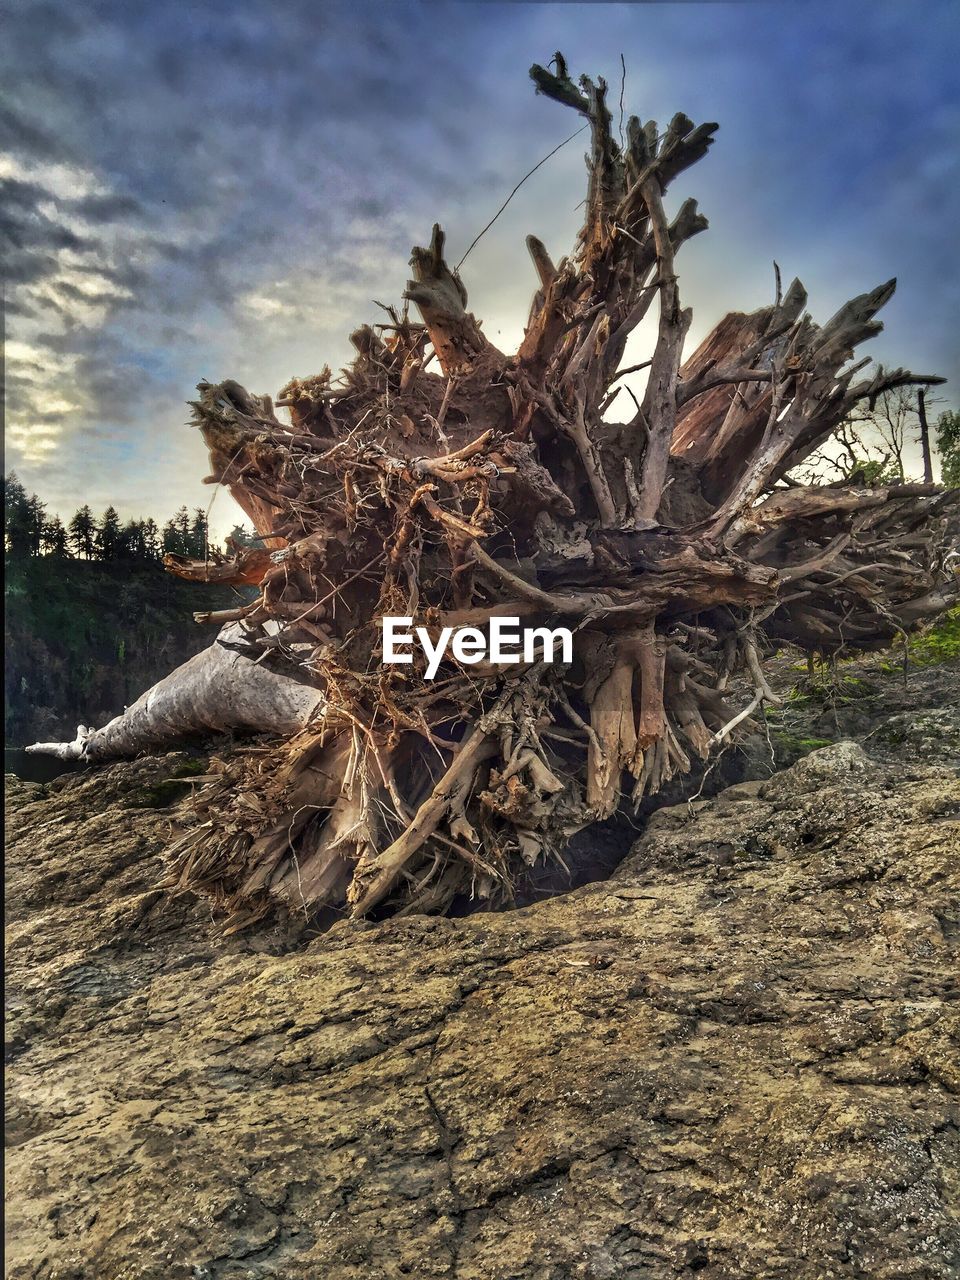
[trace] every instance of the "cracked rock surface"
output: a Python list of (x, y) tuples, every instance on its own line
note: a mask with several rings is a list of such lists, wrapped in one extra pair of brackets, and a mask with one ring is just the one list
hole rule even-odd
[(8, 1277), (12, 1280), (374, 1280), (410, 1276), (478, 1280), (626, 1280), (869, 1277), (873, 1280), (949, 1280), (960, 1275), (960, 1053), (956, 998), (960, 792), (955, 766), (917, 753), (908, 733), (889, 733), (875, 754), (848, 740), (814, 752), (766, 781), (741, 783), (708, 800), (660, 810), (614, 877), (512, 914), (339, 924), (320, 938), (270, 931), (224, 940), (204, 907), (153, 890), (172, 811), (138, 807), (129, 800), (169, 776), (179, 757), (150, 758), (43, 786), (11, 782), (8, 909)]

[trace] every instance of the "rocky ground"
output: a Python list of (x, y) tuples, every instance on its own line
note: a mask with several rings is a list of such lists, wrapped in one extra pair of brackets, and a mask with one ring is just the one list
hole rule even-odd
[(503, 915), (337, 925), (324, 936), (280, 928), (224, 940), (205, 906), (156, 893), (161, 853), (193, 766), (183, 754), (143, 760), (42, 785), (11, 781), (8, 792), (8, 1277), (12, 1280), (375, 1280), (408, 1276), (479, 1280), (626, 1280), (869, 1277), (873, 1280), (946, 1280), (960, 1275), (960, 1051), (956, 1010), (960, 844), (960, 681), (956, 667), (914, 672), (908, 681), (851, 670), (837, 693), (795, 696), (770, 728), (779, 760), (809, 752), (789, 768), (656, 813), (614, 877)]

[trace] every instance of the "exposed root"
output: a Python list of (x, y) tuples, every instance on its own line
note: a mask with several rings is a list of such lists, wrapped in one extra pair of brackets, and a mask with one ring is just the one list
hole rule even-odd
[[(169, 677), (106, 728), (35, 749), (94, 760), (150, 748), (187, 731), (247, 727), (275, 732), (277, 746), (238, 754), (199, 795), (193, 824), (170, 852), (168, 888), (210, 893), (237, 929), (279, 904), (293, 911), (446, 910), (459, 894), (488, 903), (511, 900), (515, 880), (542, 859), (558, 858), (570, 834), (654, 793), (739, 733), (764, 703), (775, 703), (763, 660), (782, 641), (825, 655), (883, 645), (947, 608), (958, 595), (952, 547), (960, 518), (960, 494), (921, 484), (878, 488), (797, 484), (789, 474), (862, 402), (898, 385), (939, 381), (897, 369), (858, 378), (850, 353), (881, 327), (875, 316), (894, 291), (892, 282), (852, 300), (822, 327), (810, 317), (799, 281), (760, 312), (728, 315), (685, 363), (681, 355), (691, 316), (681, 303), (675, 263), (684, 242), (707, 226), (692, 200), (670, 222), (663, 201), (672, 180), (706, 153), (717, 127), (676, 115), (664, 131), (631, 117), (623, 147), (612, 136), (603, 80), (573, 83), (559, 54), (553, 71), (532, 68), (537, 89), (586, 117), (592, 133), (585, 221), (574, 254), (555, 264), (537, 239), (528, 242), (539, 282), (524, 341), (511, 358), (493, 347), (468, 309), (465, 285), (444, 260), (442, 230), (414, 252), (407, 294), (423, 323), (397, 308), (351, 335), (357, 358), (342, 374), (292, 380), (275, 403), (232, 382), (200, 385), (193, 415), (211, 454), (211, 480), (228, 486), (265, 543), (198, 563), (168, 556), (168, 568), (183, 577), (258, 585), (258, 599), (235, 610), (213, 649)], [(380, 620), (386, 614), (410, 617), (430, 635), (511, 616), (531, 627), (567, 626), (575, 633), (572, 662), (500, 666), (445, 656), (431, 681), (421, 655), (405, 667), (382, 664)], [(659, 323), (644, 388), (629, 422), (609, 423), (628, 337), (656, 302)], [(754, 690), (739, 710), (726, 693), (738, 672)]]

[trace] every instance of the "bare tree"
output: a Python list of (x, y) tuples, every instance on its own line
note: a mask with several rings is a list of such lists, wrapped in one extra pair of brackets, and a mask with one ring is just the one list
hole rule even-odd
[(908, 450), (919, 445), (921, 453), (924, 483), (931, 483), (933, 479), (932, 462), (926, 408), (932, 402), (927, 398), (925, 385), (915, 389), (902, 385), (889, 389), (855, 408), (847, 422), (842, 425), (837, 435), (843, 435), (858, 450), (863, 461), (874, 464), (873, 471), (893, 476), (904, 484), (909, 477)]

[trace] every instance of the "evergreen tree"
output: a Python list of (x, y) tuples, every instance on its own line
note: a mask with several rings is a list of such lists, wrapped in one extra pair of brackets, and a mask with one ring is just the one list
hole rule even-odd
[(173, 519), (174, 525), (176, 529), (181, 549), (180, 554), (189, 555), (191, 526), (191, 519), (186, 505), (179, 507)]
[(135, 521), (131, 520), (124, 525), (119, 535), (116, 555), (118, 559), (129, 560), (141, 560), (145, 559), (143, 545), (143, 521)]
[(95, 519), (89, 505), (84, 504), (72, 518), (68, 527), (68, 537), (76, 555), (89, 560), (93, 558), (96, 547), (96, 537), (97, 527)]
[(162, 537), (162, 549), (164, 554), (172, 554), (181, 555), (185, 554), (182, 539), (173, 518), (164, 525)]
[[(110, 505), (98, 522), (87, 504), (78, 509), (66, 526), (57, 514), (47, 518), (45, 505), (37, 495), (29, 495), (14, 472), (4, 477), (5, 519), (5, 548), (8, 555), (21, 557), (47, 555), (61, 558), (73, 556), (86, 559), (156, 562), (167, 552), (190, 558), (205, 559), (209, 550), (209, 531), (206, 513), (202, 508), (195, 508), (192, 514), (184, 504), (161, 529), (153, 518), (132, 520), (122, 523), (115, 507)], [(243, 525), (236, 525), (231, 535), (237, 546), (263, 546), (263, 540)]]
[(46, 510), (45, 506), (36, 495), (31, 495), (27, 504), (27, 537), (30, 556), (40, 556), (42, 547), (44, 530), (46, 523)]
[(118, 513), (112, 505), (106, 509), (96, 530), (95, 539), (95, 548), (99, 559), (107, 561), (113, 560), (118, 557), (121, 541), (121, 527)]
[(191, 526), (189, 542), (190, 550), (189, 554), (195, 558), (205, 559), (207, 555), (207, 547), (208, 531), (206, 513), (202, 508), (196, 508)]
[(18, 503), (25, 504), (27, 500), (27, 493), (14, 471), (4, 477), (4, 503), (6, 508)]
[(30, 510), (30, 501), (24, 488), (14, 472), (4, 478), (5, 534), (5, 549), (8, 554), (15, 557), (24, 557), (31, 555)]
[(186, 506), (181, 506), (172, 518), (165, 525), (163, 531), (163, 552), (188, 557), (194, 556), (193, 523)]
[(43, 528), (42, 541), (43, 554), (57, 558), (68, 558), (69, 552), (67, 532), (59, 516), (54, 516), (51, 520), (46, 522)]
[(158, 560), (162, 554), (162, 534), (154, 519), (150, 518), (143, 522), (142, 538), (144, 557), (149, 560)]
[(245, 525), (235, 525), (231, 531), (228, 540), (233, 542), (237, 547), (262, 547), (264, 541), (262, 537), (246, 527)]

